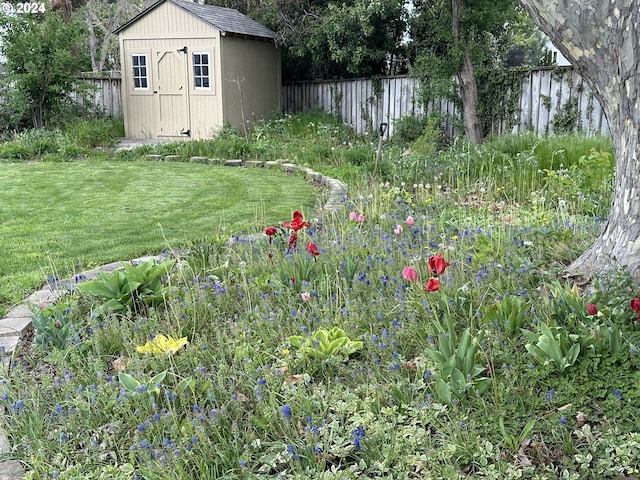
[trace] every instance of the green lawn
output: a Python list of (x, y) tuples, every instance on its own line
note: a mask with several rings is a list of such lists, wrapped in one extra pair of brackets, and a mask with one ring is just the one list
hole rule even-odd
[(18, 301), (29, 291), (44, 283), (47, 275), (65, 276), (77, 271), (104, 263), (158, 252), (167, 246), (177, 247), (216, 235), (228, 236), (235, 233), (260, 231), (266, 224), (289, 218), (292, 209), (312, 207), (316, 197), (313, 187), (299, 177), (287, 176), (280, 171), (260, 169), (241, 169), (185, 163), (83, 161), (68, 163), (26, 163), (2, 164), (0, 173), (0, 305)]

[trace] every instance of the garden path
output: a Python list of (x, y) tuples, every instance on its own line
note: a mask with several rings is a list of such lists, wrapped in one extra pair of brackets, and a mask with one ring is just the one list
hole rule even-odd
[[(25, 301), (13, 307), (0, 321), (0, 376), (8, 377), (13, 355), (21, 340), (31, 330), (31, 309), (38, 305), (50, 305), (74, 288), (75, 283), (96, 279), (99, 272), (111, 273), (121, 267), (121, 262), (115, 262), (79, 273), (69, 279), (51, 282), (46, 286), (30, 295)], [(347, 191), (346, 186), (342, 181), (327, 177), (306, 167), (302, 167), (282, 160), (265, 162), (254, 161), (210, 159), (206, 157), (191, 157), (190, 161), (196, 163), (204, 163), (234, 167), (246, 167), (281, 168), (289, 174), (303, 174), (307, 180), (315, 182), (327, 188), (327, 195), (320, 195), (316, 208), (322, 214), (336, 211), (343, 201)], [(21, 463), (17, 460), (0, 461), (0, 480), (20, 480), (24, 478), (25, 473)], [(150, 140), (120, 139), (115, 150), (131, 149), (141, 145), (159, 143)], [(12, 448), (4, 432), (0, 431), (0, 455), (8, 456), (11, 452)], [(142, 263), (152, 258), (159, 260), (168, 256), (163, 255), (141, 257), (130, 261), (134, 263)], [(170, 156), (148, 155), (151, 159), (170, 161), (176, 159)], [(262, 232), (252, 237), (262, 237)], [(232, 243), (236, 238), (230, 238)], [(4, 412), (0, 409), (0, 415)]]

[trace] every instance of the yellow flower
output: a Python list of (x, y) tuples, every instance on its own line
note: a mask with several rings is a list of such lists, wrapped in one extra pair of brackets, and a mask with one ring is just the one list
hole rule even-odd
[(179, 349), (188, 344), (187, 337), (184, 337), (176, 340), (172, 337), (166, 337), (159, 333), (153, 340), (149, 341), (143, 346), (137, 346), (135, 351), (145, 354), (155, 354), (159, 355), (167, 353), (172, 355), (176, 353)]

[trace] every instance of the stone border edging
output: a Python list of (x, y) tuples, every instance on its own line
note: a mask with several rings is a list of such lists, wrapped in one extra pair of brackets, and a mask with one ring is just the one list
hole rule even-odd
[[(11, 359), (23, 335), (31, 326), (32, 306), (42, 304), (49, 306), (53, 304), (60, 298), (69, 292), (77, 283), (96, 279), (100, 272), (112, 273), (121, 267), (121, 262), (113, 262), (80, 273), (67, 280), (51, 282), (48, 286), (34, 292), (25, 300), (11, 309), (0, 321), (0, 353), (2, 360), (2, 364), (6, 366)], [(270, 168), (279, 166), (288, 173), (303, 172), (306, 179), (317, 182), (329, 189), (327, 201), (321, 207), (322, 212), (335, 212), (339, 206), (347, 192), (347, 187), (344, 182), (323, 175), (307, 167), (304, 167), (282, 160), (264, 162), (253, 160), (248, 161), (211, 159), (206, 157), (191, 157), (189, 162), (236, 167)], [(0, 480), (18, 480), (24, 477), (24, 471), (20, 462), (16, 460), (0, 462)], [(11, 447), (4, 433), (0, 431), (0, 454), (7, 454), (11, 452)], [(141, 257), (128, 261), (134, 263), (143, 263), (151, 259), (160, 260), (167, 257), (166, 253), (158, 255)], [(146, 158), (164, 161), (173, 161), (178, 159), (174, 156), (147, 155)], [(265, 234), (261, 233), (249, 236), (256, 239)]]

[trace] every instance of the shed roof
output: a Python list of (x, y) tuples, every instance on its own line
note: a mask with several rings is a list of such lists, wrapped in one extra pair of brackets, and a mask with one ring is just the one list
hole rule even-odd
[(265, 26), (234, 9), (209, 5), (200, 4), (189, 1), (179, 0), (159, 0), (124, 24), (114, 31), (115, 34), (119, 33), (157, 7), (163, 3), (171, 3), (193, 15), (204, 22), (221, 31), (222, 35), (231, 34), (245, 36), (275, 39), (276, 34)]

